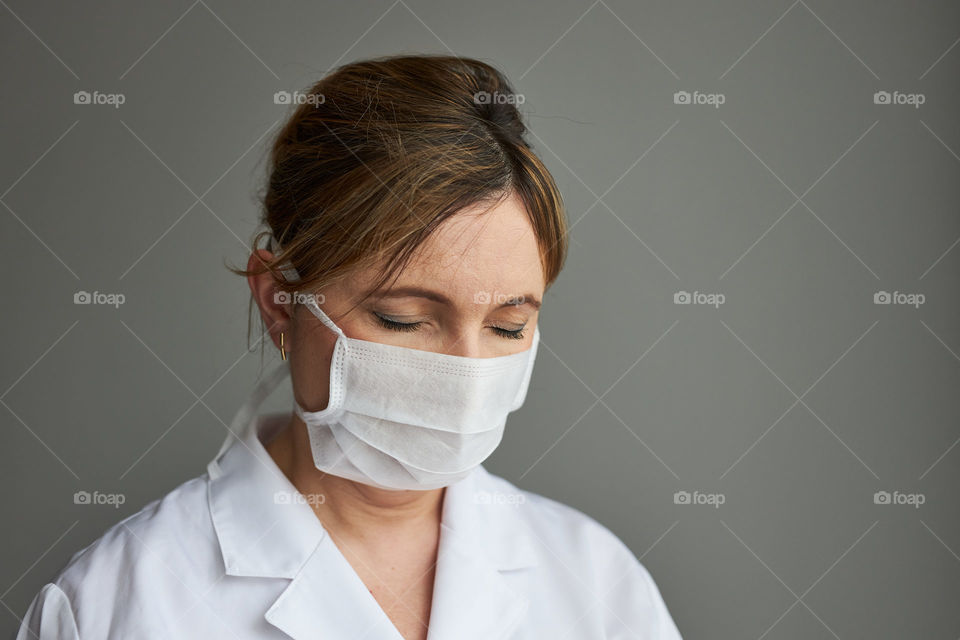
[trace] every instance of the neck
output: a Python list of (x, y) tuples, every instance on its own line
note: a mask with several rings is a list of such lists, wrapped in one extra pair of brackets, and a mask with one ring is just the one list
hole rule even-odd
[(396, 532), (424, 527), (435, 528), (440, 523), (444, 488), (423, 491), (382, 489), (326, 473), (317, 469), (314, 464), (306, 425), (296, 414), (292, 414), (290, 422), (265, 448), (291, 483), (305, 496), (326, 529), (339, 534), (362, 539), (385, 531)]

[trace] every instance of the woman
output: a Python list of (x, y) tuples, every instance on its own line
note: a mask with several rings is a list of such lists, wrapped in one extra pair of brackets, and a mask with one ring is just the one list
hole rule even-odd
[[(242, 271), (281, 361), (235, 416), (228, 439), (206, 471), (117, 525), (74, 557), (58, 577), (42, 589), (24, 619), (19, 638), (325, 638), (329, 639), (680, 638), (652, 577), (622, 542), (601, 525), (574, 509), (516, 488), (480, 465), (501, 441), (507, 415), (524, 402), (539, 340), (538, 318), (544, 291), (559, 275), (567, 246), (561, 198), (547, 169), (528, 147), (512, 89), (498, 70), (476, 60), (436, 56), (405, 56), (349, 63), (317, 83), (280, 132), (272, 150), (269, 184), (264, 199), (265, 231), (256, 237), (247, 269)], [(290, 373), (294, 402), (291, 413), (257, 415), (257, 405)]]

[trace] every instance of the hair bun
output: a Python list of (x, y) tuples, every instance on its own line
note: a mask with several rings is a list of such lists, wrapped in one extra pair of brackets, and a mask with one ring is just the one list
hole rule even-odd
[(505, 101), (504, 95), (512, 96), (514, 94), (505, 94), (488, 92), (484, 95), (482, 91), (479, 96), (474, 96), (477, 103), (478, 115), (484, 120), (493, 125), (512, 142), (526, 144), (523, 138), (526, 129), (519, 111), (514, 103)]

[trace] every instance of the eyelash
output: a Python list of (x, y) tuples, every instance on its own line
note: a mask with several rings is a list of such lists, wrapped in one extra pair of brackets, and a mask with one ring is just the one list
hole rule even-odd
[[(422, 323), (418, 322), (410, 323), (401, 323), (386, 318), (376, 313), (373, 314), (380, 325), (388, 329), (401, 332), (412, 332), (417, 330)], [(524, 336), (522, 328), (517, 330), (508, 330), (493, 326), (492, 328), (496, 334), (507, 339), (522, 339)]]

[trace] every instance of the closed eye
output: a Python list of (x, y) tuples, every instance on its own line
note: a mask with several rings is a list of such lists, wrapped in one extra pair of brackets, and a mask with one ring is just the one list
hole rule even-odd
[(521, 339), (524, 337), (523, 330), (523, 326), (519, 329), (515, 330), (508, 330), (498, 327), (494, 326), (490, 328), (492, 328), (496, 334), (509, 339)]
[[(378, 323), (383, 327), (390, 330), (401, 332), (413, 332), (418, 330), (423, 323), (421, 322), (415, 322), (405, 323), (396, 321), (374, 312), (373, 314)], [(499, 336), (508, 339), (514, 339), (518, 340), (524, 337), (523, 331), (525, 327), (514, 330), (510, 330), (495, 326), (489, 327)]]
[(373, 314), (379, 324), (385, 328), (396, 331), (407, 332), (416, 331), (422, 323), (421, 322), (403, 323), (392, 320), (374, 312)]

